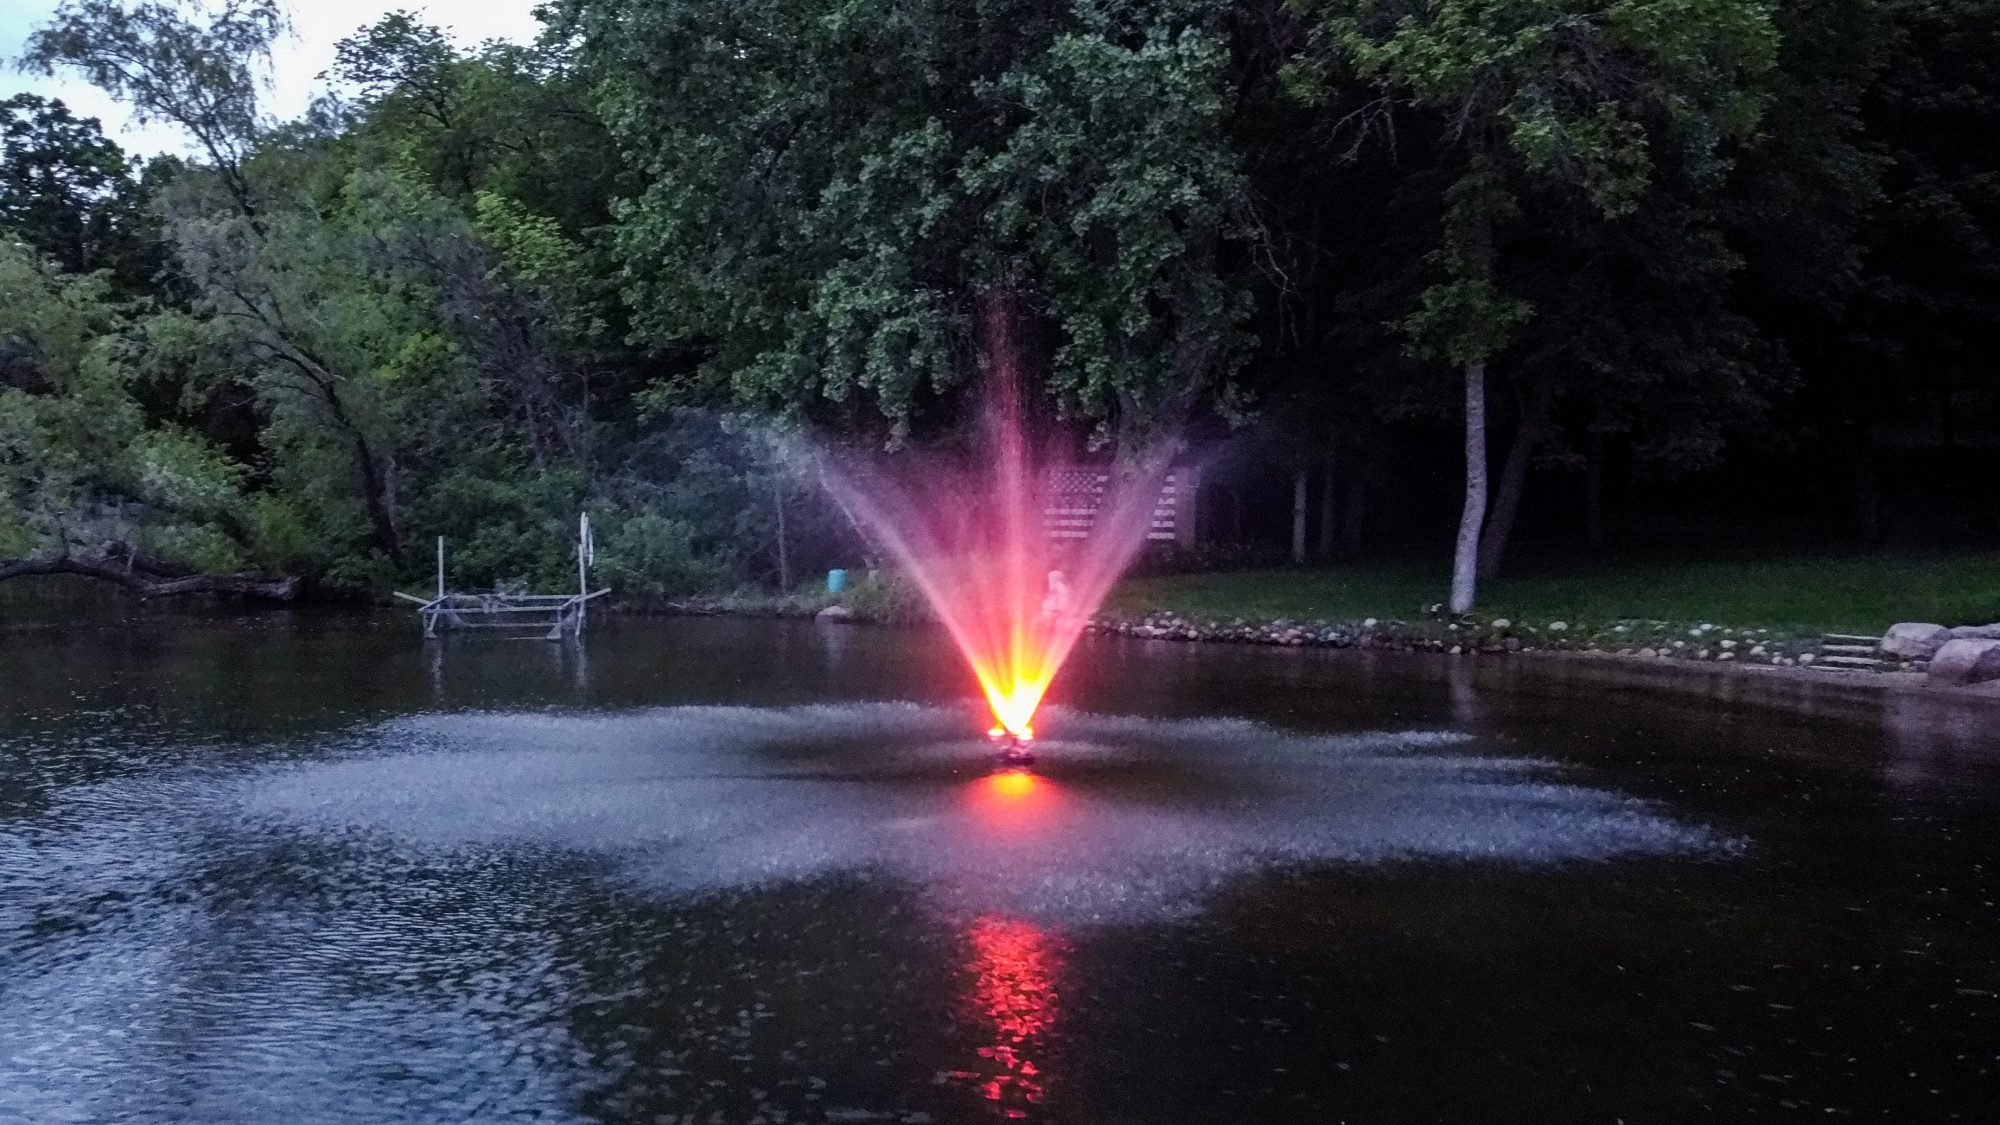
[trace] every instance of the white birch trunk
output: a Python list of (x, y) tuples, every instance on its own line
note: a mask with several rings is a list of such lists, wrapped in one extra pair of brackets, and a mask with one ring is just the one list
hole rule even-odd
[(1465, 421), (1466, 483), (1464, 503), (1455, 550), (1449, 609), (1454, 615), (1469, 612), (1475, 604), (1480, 542), (1488, 495), (1486, 444), (1485, 365), (1484, 360), (1467, 363), (1464, 368), (1466, 397)]

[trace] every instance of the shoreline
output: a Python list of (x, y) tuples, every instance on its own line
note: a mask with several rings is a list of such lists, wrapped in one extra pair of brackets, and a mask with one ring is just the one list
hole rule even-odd
[[(1887, 661), (1881, 670), (1834, 668), (1798, 662), (1819, 644), (1790, 635), (1791, 662), (1715, 659), (1726, 651), (1711, 647), (1709, 656), (1651, 655), (1571, 643), (1466, 644), (1448, 631), (1440, 638), (1433, 627), (1415, 635), (1400, 631), (1410, 623), (1374, 621), (1357, 626), (1318, 626), (1338, 638), (1311, 637), (1312, 629), (1282, 620), (1233, 628), (1224, 636), (1210, 636), (1197, 627), (1166, 628), (1116, 619), (1092, 622), (1091, 634), (1180, 643), (1404, 652), (1473, 660), (1507, 657), (1641, 673), (1651, 682), (1682, 689), (1722, 680), (1850, 689), (1876, 695), (1908, 695), (2000, 705), (2000, 681), (1971, 685), (1938, 684), (1908, 662)], [(1705, 635), (1732, 640), (1728, 634), (1773, 636), (1768, 630), (1727, 629), (1711, 626)], [(1777, 654), (1777, 645), (1766, 642), (1766, 658)], [(1685, 652), (1702, 652), (1691, 645)]]
[[(1884, 659), (1883, 668), (1864, 670), (1816, 666), (1821, 636), (1762, 628), (1727, 627), (1708, 622), (1682, 624), (1638, 619), (1587, 626), (1558, 621), (1539, 625), (1505, 619), (1414, 622), (1368, 618), (1358, 622), (1215, 620), (1162, 611), (1135, 616), (1099, 612), (1085, 628), (1088, 635), (1200, 645), (1395, 651), (1470, 659), (1515, 657), (1640, 672), (1656, 682), (1686, 686), (1722, 678), (1774, 684), (1805, 685), (1991, 704), (2000, 703), (2000, 681), (1971, 685), (1933, 684), (1923, 671), (1924, 663)], [(925, 614), (882, 615), (817, 598), (756, 599), (735, 597), (613, 607), (613, 613), (632, 616), (729, 616), (802, 620), (819, 617), (829, 605), (846, 610), (827, 627), (854, 625), (936, 626)]]
[(2000, 681), (1971, 685), (1936, 684), (1920, 671), (1863, 671), (1844, 669), (1749, 664), (1704, 665), (1687, 662), (1663, 662), (1613, 652), (1529, 650), (1519, 654), (1539, 661), (1640, 669), (1657, 674), (1660, 680), (1690, 681), (1705, 675), (1712, 678), (1735, 678), (1779, 684), (1798, 684), (1847, 688), (1883, 695), (1910, 695), (2000, 704)]
[[(2000, 702), (2000, 680), (1971, 685), (1933, 684), (1923, 672), (1924, 661), (1885, 661), (1876, 670), (1815, 667), (1822, 637), (1794, 631), (1635, 619), (1590, 625), (1557, 621), (1538, 624), (1472, 616), (1459, 621), (1368, 619), (1347, 622), (1206, 618), (1166, 611), (1137, 614), (1101, 611), (1085, 627), (1088, 635), (1206, 645), (1406, 652), (1467, 659), (1514, 656), (1637, 673), (1658, 684), (1690, 686), (1722, 679), (1749, 683), (1806, 685), (1937, 699), (1958, 699), (1988, 706)], [(825, 621), (832, 625), (937, 626), (924, 609), (905, 599), (851, 599), (847, 605), (818, 592), (785, 596), (743, 593), (672, 600), (612, 601), (599, 610), (608, 618), (634, 618), (686, 616)], [(336, 611), (352, 601), (258, 606), (256, 610), (316, 608)], [(24, 629), (60, 628), (58, 621), (34, 621)]]

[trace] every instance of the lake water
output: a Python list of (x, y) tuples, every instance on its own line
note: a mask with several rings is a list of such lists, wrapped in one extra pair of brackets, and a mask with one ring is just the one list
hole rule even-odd
[(1086, 641), (1057, 687), (1034, 774), (991, 772), (968, 679), (934, 632), (729, 620), (599, 618), (581, 646), (484, 638), (422, 642), (412, 615), (291, 613), (120, 618), (86, 606), (71, 620), (0, 618), (0, 1121), (289, 1122), (1656, 1122), (1778, 1120), (1994, 1121), (2000, 1091), (2000, 720), (1964, 701), (1722, 677), (1700, 686), (1627, 665)]

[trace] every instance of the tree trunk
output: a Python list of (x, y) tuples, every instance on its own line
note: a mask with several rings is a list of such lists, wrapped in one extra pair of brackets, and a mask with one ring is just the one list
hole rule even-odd
[(1853, 459), (1854, 475), (1854, 494), (1857, 529), (1864, 542), (1872, 545), (1881, 542), (1881, 511), (1879, 479), (1872, 431), (1863, 426), (1857, 435), (1856, 442), (1857, 449)]
[(1329, 454), (1323, 475), (1319, 518), (1317, 554), (1324, 559), (1333, 557), (1336, 545), (1336, 489), (1338, 482), (1335, 471), (1335, 460), (1333, 454)]
[(1306, 561), (1309, 478), (1304, 469), (1294, 471), (1292, 515), (1292, 557), (1295, 564), (1302, 564)]
[(382, 520), (389, 536), (387, 546), (393, 557), (400, 558), (403, 552), (404, 541), (400, 517), (399, 491), (400, 483), (400, 471), (398, 463), (393, 453), (385, 456), (381, 478), (381, 498)]
[(1485, 407), (1485, 360), (1477, 360), (1465, 364), (1465, 494), (1454, 557), (1449, 607), (1452, 614), (1464, 614), (1471, 610), (1476, 600), (1480, 540), (1487, 502), (1486, 412)]
[(1490, 514), (1483, 529), (1480, 546), (1479, 577), (1487, 580), (1497, 576), (1510, 540), (1534, 452), (1545, 433), (1547, 410), (1545, 402), (1538, 399), (1534, 406), (1524, 413), (1505, 460)]
[(393, 477), (393, 462), (378, 463), (376, 456), (368, 441), (356, 430), (350, 430), (356, 466), (361, 475), (362, 492), (372, 531), (377, 544), (393, 557), (400, 557), (402, 550), (401, 535), (395, 513), (395, 489)]
[(1606, 445), (1606, 437), (1601, 429), (1593, 426), (1590, 433), (1585, 485), (1586, 529), (1588, 545), (1593, 550), (1601, 550), (1607, 541), (1604, 500)]
[(1352, 558), (1361, 554), (1368, 497), (1368, 481), (1360, 472), (1351, 471), (1346, 474), (1346, 483), (1340, 518), (1340, 550), (1345, 556)]

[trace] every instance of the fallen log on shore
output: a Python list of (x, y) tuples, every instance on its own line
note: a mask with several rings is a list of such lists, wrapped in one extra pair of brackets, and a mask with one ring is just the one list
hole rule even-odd
[(67, 574), (115, 583), (142, 600), (204, 593), (273, 601), (295, 601), (302, 583), (297, 576), (275, 576), (252, 573), (210, 574), (141, 554), (119, 544), (109, 545), (98, 557), (83, 557), (67, 554), (36, 558), (0, 560), (0, 581), (18, 577)]

